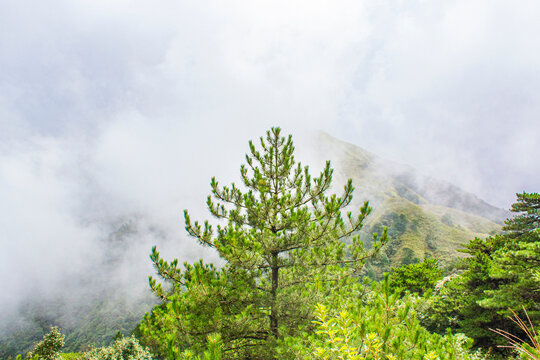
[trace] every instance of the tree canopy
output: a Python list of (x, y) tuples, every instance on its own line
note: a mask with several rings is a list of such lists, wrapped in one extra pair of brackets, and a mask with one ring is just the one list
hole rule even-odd
[(425, 292), (433, 289), (438, 281), (442, 279), (444, 272), (439, 266), (438, 260), (431, 258), (425, 258), (423, 262), (396, 267), (391, 270), (392, 278), (391, 285), (392, 287), (401, 291), (408, 291), (422, 296)]
[(498, 281), (498, 286), (485, 292), (486, 298), (479, 303), (486, 308), (494, 309), (501, 313), (510, 308), (517, 310), (524, 307), (533, 318), (540, 320), (540, 280), (537, 275), (540, 268), (540, 195), (536, 193), (525, 193), (517, 194), (517, 202), (512, 205), (511, 211), (517, 214), (513, 218), (507, 219), (503, 228), (507, 233), (501, 235), (500, 245), (493, 254), (493, 263), (489, 270), (489, 274), (491, 278)]

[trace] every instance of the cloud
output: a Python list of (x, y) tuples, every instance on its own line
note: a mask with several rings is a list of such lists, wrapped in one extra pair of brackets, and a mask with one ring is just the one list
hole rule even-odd
[[(55, 0), (44, 3), (20, 1), (0, 5), (0, 223), (2, 244), (7, 250), (0, 255), (2, 280), (0, 304), (17, 302), (34, 288), (56, 288), (64, 275), (75, 276), (98, 264), (105, 250), (100, 247), (113, 229), (111, 222), (138, 218), (140, 233), (132, 238), (128, 259), (139, 259), (141, 265), (131, 279), (129, 261), (120, 265), (124, 283), (135, 283), (152, 271), (146, 256), (152, 243), (161, 242), (167, 256), (189, 260), (201, 255), (183, 232), (181, 211), (187, 207), (198, 218), (206, 218), (204, 203), (210, 177), (216, 175), (224, 184), (238, 179), (238, 168), (247, 149), (247, 140), (259, 137), (273, 124), (299, 135), (317, 127), (395, 161), (411, 164), (427, 174), (450, 181), (497, 205), (509, 207), (515, 191), (537, 191), (540, 172), (538, 132), (540, 51), (534, 46), (540, 25), (533, 15), (539, 12), (536, 2), (454, 1), (441, 3), (420, 1), (387, 3), (364, 1), (255, 2), (99, 1), (72, 2)], [(162, 240), (152, 228), (162, 229), (170, 236)]]
[(500, 2), (454, 1), (442, 4), (413, 2), (401, 7), (376, 13), (373, 33), (378, 35), (377, 41), (370, 41), (367, 51), (373, 55), (358, 65), (355, 87), (348, 100), (342, 126), (355, 129), (346, 133), (343, 137), (369, 148), (375, 152), (401, 162), (410, 164), (431, 175), (449, 180), (497, 205), (507, 207), (514, 199), (514, 192), (534, 191), (538, 184), (534, 176), (539, 170), (533, 154), (539, 151), (539, 145), (529, 141), (528, 129), (537, 132), (539, 128), (534, 114), (540, 110), (540, 99), (538, 95), (540, 53), (532, 45), (540, 27), (531, 15), (536, 12), (539, 5), (529, 2), (514, 6)]
[(2, 277), (2, 288), (0, 301), (3, 306), (12, 306), (24, 296), (34, 293), (47, 292), (50, 287), (59, 287), (63, 272), (77, 276), (100, 257), (100, 252), (94, 240), (99, 231), (93, 226), (86, 226), (71, 215), (76, 203), (73, 197), (79, 184), (75, 183), (70, 169), (71, 161), (68, 150), (59, 142), (43, 140), (34, 144), (32, 148), (19, 148), (13, 153), (0, 155), (0, 225), (3, 251), (0, 255), (0, 273)]

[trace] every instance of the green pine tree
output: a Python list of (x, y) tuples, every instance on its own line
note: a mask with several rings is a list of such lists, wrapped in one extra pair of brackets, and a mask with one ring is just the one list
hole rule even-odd
[(537, 232), (540, 227), (540, 195), (537, 193), (526, 193), (525, 192), (516, 194), (517, 198), (517, 202), (512, 205), (511, 211), (517, 213), (517, 215), (507, 220), (506, 225), (503, 229), (510, 231), (512, 237), (517, 237), (533, 232)]
[(493, 256), (494, 261), (490, 271), (491, 278), (500, 281), (499, 286), (495, 289), (486, 291), (486, 298), (479, 303), (485, 307), (497, 310), (501, 313), (507, 314), (507, 309), (511, 308), (517, 311), (523, 307), (527, 310), (530, 317), (540, 321), (540, 280), (535, 276), (540, 267), (540, 195), (536, 193), (527, 193), (517, 194), (517, 202), (512, 205), (512, 211), (518, 214), (505, 221), (506, 225), (502, 228), (508, 232), (502, 236), (502, 243)]
[(533, 323), (540, 323), (540, 279), (538, 275), (540, 267), (540, 195), (533, 193), (517, 194), (517, 202), (511, 207), (516, 216), (507, 220), (503, 229), (507, 232), (484, 239), (475, 238), (468, 243), (463, 251), (471, 256), (462, 260), (463, 273), (450, 279), (438, 288), (433, 298), (429, 300), (430, 308), (424, 318), (424, 324), (432, 330), (444, 331), (448, 326), (473, 338), (476, 345), (498, 351), (495, 345), (505, 345), (505, 340), (488, 329), (501, 329), (513, 333), (519, 333), (520, 329), (506, 317), (511, 314), (509, 307), (524, 316), (522, 309), (526, 310)]
[(320, 176), (312, 178), (308, 169), (295, 161), (292, 136), (282, 137), (280, 128), (271, 128), (265, 139), (261, 137), (259, 149), (250, 141), (246, 164), (240, 167), (242, 185), (220, 186), (214, 177), (211, 181), (211, 195), (207, 200), (208, 210), (218, 221), (217, 226), (192, 220), (185, 210), (186, 231), (201, 244), (215, 249), (226, 264), (219, 269), (201, 262), (179, 268), (177, 259), (169, 262), (162, 259), (154, 246), (151, 256), (159, 277), (171, 286), (167, 290), (154, 279), (150, 278), (152, 290), (164, 301), (141, 323), (140, 330), (144, 341), (163, 356), (174, 358), (183, 352), (202, 353), (207, 349), (206, 340), (214, 334), (220, 334), (225, 358), (249, 358), (256, 359), (275, 358), (275, 345), (277, 340), (295, 333), (299, 326), (309, 326), (313, 316), (314, 304), (326, 295), (344, 285), (360, 270), (363, 260), (377, 252), (386, 241), (386, 229), (379, 239), (375, 236), (370, 252), (365, 250), (357, 234), (371, 210), (367, 201), (361, 208), (358, 215), (354, 216), (349, 212), (343, 217), (342, 212), (351, 202), (354, 188), (350, 179), (345, 185), (341, 196), (326, 194), (331, 186), (333, 172), (328, 161)]
[(391, 287), (401, 291), (408, 291), (422, 296), (426, 292), (433, 290), (438, 281), (440, 281), (443, 277), (444, 271), (439, 266), (438, 260), (431, 258), (425, 258), (423, 262), (414, 264), (404, 265), (400, 267), (393, 268), (390, 272), (392, 276)]

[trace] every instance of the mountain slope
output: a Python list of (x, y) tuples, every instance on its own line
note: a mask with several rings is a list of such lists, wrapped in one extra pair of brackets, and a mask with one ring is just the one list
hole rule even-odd
[(374, 210), (368, 219), (362, 235), (369, 243), (370, 233), (382, 231), (382, 226), (388, 226), (391, 240), (384, 251), (380, 260), (383, 269), (420, 260), (427, 256), (439, 258), (443, 263), (450, 261), (461, 255), (458, 251), (460, 245), (475, 237), (485, 237), (500, 230), (502, 222), (511, 214), (503, 209), (497, 208), (449, 183), (421, 175), (411, 167), (385, 160), (357, 146), (336, 139), (325, 133), (318, 133), (315, 139), (316, 149), (318, 156), (330, 158), (336, 171), (335, 183), (340, 184), (351, 177), (356, 188), (353, 207), (358, 208), (364, 200), (369, 200)]

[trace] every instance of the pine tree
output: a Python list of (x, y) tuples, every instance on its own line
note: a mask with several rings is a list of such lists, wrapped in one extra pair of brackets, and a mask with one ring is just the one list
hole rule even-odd
[(481, 301), (481, 305), (493, 309), (498, 309), (501, 314), (510, 308), (519, 311), (523, 306), (534, 320), (540, 320), (540, 281), (536, 275), (540, 268), (540, 195), (536, 193), (527, 193), (517, 194), (517, 202), (512, 205), (511, 211), (518, 214), (512, 218), (507, 219), (503, 228), (507, 233), (502, 236), (502, 246), (495, 251), (493, 265), (490, 269), (490, 276), (501, 283), (495, 290), (486, 291), (487, 298)]
[(463, 251), (471, 256), (463, 259), (463, 273), (447, 282), (431, 301), (431, 308), (425, 323), (433, 330), (443, 330), (447, 325), (475, 339), (475, 344), (486, 348), (505, 344), (505, 340), (488, 329), (503, 329), (512, 333), (519, 333), (519, 328), (506, 317), (511, 314), (509, 307), (523, 316), (522, 308), (526, 310), (533, 323), (538, 323), (540, 319), (540, 240), (540, 196), (535, 193), (517, 194), (517, 201), (510, 209), (517, 214), (513, 218), (507, 219), (503, 228), (506, 232), (483, 239), (476, 238), (468, 243)]
[(392, 269), (390, 273), (392, 276), (391, 287), (400, 291), (408, 291), (422, 296), (427, 291), (433, 290), (438, 281), (440, 281), (443, 277), (444, 271), (439, 266), (438, 260), (431, 258), (425, 258), (423, 262), (414, 264), (404, 265)]
[(540, 195), (537, 193), (526, 193), (525, 192), (516, 194), (517, 198), (517, 202), (512, 205), (511, 211), (519, 214), (505, 221), (506, 225), (503, 229), (509, 231), (512, 236), (517, 237), (532, 232), (537, 232), (540, 227)]
[(171, 285), (168, 291), (152, 277), (150, 283), (153, 290), (164, 302), (145, 318), (140, 328), (146, 342), (163, 355), (171, 358), (186, 350), (200, 352), (204, 351), (206, 338), (216, 332), (222, 337), (225, 358), (275, 358), (274, 348), (277, 340), (288, 334), (294, 334), (300, 326), (310, 326), (315, 302), (344, 284), (360, 270), (364, 259), (375, 254), (386, 241), (386, 230), (378, 240), (375, 234), (371, 250), (366, 252), (357, 234), (371, 210), (366, 201), (357, 216), (348, 211), (344, 217), (341, 212), (352, 202), (353, 187), (351, 179), (346, 183), (341, 196), (326, 194), (331, 186), (333, 172), (328, 161), (319, 177), (312, 178), (308, 169), (295, 161), (292, 136), (282, 137), (280, 128), (271, 128), (265, 139), (261, 137), (259, 150), (250, 140), (246, 163), (240, 169), (242, 184), (221, 187), (214, 177), (211, 181), (211, 195), (206, 199), (209, 212), (219, 221), (216, 226), (191, 220), (188, 211), (184, 212), (187, 232), (201, 244), (215, 249), (226, 264), (219, 269), (201, 262), (179, 268), (177, 259), (170, 262), (163, 260), (154, 246), (151, 256), (159, 277)]

